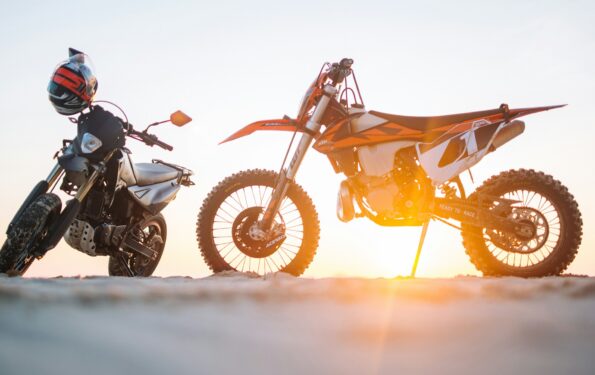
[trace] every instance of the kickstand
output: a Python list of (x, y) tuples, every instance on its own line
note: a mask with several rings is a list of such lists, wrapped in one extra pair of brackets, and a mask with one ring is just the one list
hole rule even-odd
[(135, 276), (134, 273), (128, 264), (128, 263), (124, 257), (125, 256), (119, 255), (117, 257), (121, 267), (123, 268), (126, 273), (128, 277), (133, 277)]
[(415, 276), (420, 256), (421, 252), (427, 232), (429, 224), (429, 220), (428, 220), (424, 222), (422, 229), (416, 255), (412, 269), (411, 273), (410, 278), (415, 278)]

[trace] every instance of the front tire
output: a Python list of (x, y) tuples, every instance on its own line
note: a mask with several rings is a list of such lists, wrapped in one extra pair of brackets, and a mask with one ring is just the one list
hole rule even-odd
[(136, 238), (143, 238), (143, 244), (158, 252), (157, 256), (154, 260), (138, 254), (134, 254), (127, 258), (123, 255), (113, 255), (109, 257), (108, 268), (108, 272), (110, 276), (132, 277), (148, 277), (152, 275), (159, 263), (164, 250), (167, 236), (167, 228), (165, 218), (160, 214), (147, 218), (136, 227)]
[(14, 225), (8, 233), (5, 242), (0, 250), (0, 273), (7, 273), (11, 275), (23, 275), (31, 265), (35, 259), (36, 253), (41, 242), (48, 234), (48, 228), (55, 218), (60, 214), (61, 208), (61, 203), (60, 199), (57, 195), (49, 193), (50, 194), (44, 194), (35, 199), (15, 221)]
[(533, 239), (522, 239), (517, 236), (467, 224), (462, 225), (463, 244), (470, 259), (477, 269), (487, 276), (541, 277), (561, 274), (575, 258), (582, 239), (582, 219), (577, 203), (566, 187), (552, 177), (541, 172), (521, 169), (503, 172), (490, 178), (470, 196), (468, 200), (476, 200), (481, 196), (491, 196), (521, 201), (513, 206), (512, 216), (516, 215), (519, 219), (534, 223), (535, 234)]
[(297, 276), (301, 275), (313, 260), (318, 246), (320, 230), (318, 216), (311, 199), (301, 187), (293, 182), (288, 182), (289, 186), (285, 197), (275, 218), (275, 224), (285, 228), (283, 240), (274, 245), (267, 245), (249, 238), (247, 234), (249, 225), (254, 223), (267, 205), (277, 180), (278, 174), (272, 171), (256, 169), (239, 172), (226, 178), (213, 188), (203, 203), (198, 216), (196, 235), (200, 250), (206, 263), (213, 272), (232, 270), (243, 272), (252, 272), (261, 275), (274, 272), (284, 272)]

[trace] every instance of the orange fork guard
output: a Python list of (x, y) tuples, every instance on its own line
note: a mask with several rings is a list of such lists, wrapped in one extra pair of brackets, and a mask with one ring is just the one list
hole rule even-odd
[(280, 131), (289, 131), (293, 132), (297, 131), (304, 132), (304, 128), (299, 126), (297, 121), (289, 118), (283, 118), (285, 119), (264, 120), (255, 122), (248, 125), (244, 127), (227, 138), (219, 143), (221, 144), (246, 136), (251, 134), (257, 131), (265, 130)]

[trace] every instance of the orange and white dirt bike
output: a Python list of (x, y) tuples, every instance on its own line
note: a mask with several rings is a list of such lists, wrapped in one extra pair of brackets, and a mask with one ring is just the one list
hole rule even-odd
[[(319, 220), (311, 199), (294, 179), (309, 146), (327, 155), (336, 173), (343, 173), (346, 178), (340, 185), (337, 206), (338, 219), (346, 222), (358, 217), (365, 217), (382, 226), (422, 226), (422, 232), (412, 272), (414, 276), (430, 219), (442, 221), (460, 230), (466, 251), (474, 265), (485, 275), (506, 275), (533, 277), (561, 274), (575, 258), (582, 238), (582, 218), (575, 199), (561, 183), (549, 175), (531, 170), (510, 170), (491, 177), (470, 196), (466, 195), (459, 175), (476, 164), (486, 155), (522, 133), (525, 126), (520, 117), (562, 106), (510, 109), (504, 104), (497, 109), (435, 117), (411, 117), (366, 110), (353, 72), (351, 59), (344, 59), (339, 63), (325, 64), (303, 98), (297, 117), (251, 123), (222, 142), (227, 142), (261, 130), (289, 131), (294, 133), (279, 173), (257, 169), (236, 173), (220, 182), (205, 199), (198, 217), (197, 238), (204, 259), (213, 271), (236, 270), (263, 274), (280, 271), (300, 276), (312, 261), (317, 249), (319, 237)], [(292, 148), (296, 133), (302, 133), (298, 145)], [(291, 149), (294, 155), (286, 165)]]

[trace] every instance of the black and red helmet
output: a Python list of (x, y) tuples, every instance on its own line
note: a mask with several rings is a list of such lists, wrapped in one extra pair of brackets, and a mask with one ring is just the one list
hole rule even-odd
[(79, 51), (69, 48), (69, 58), (57, 66), (49, 82), (48, 89), (49, 99), (57, 112), (63, 115), (70, 115), (75, 114), (89, 107), (96, 92), (98, 84), (91, 67), (92, 63), (87, 55)]

